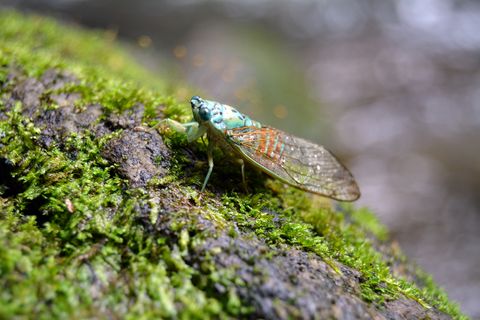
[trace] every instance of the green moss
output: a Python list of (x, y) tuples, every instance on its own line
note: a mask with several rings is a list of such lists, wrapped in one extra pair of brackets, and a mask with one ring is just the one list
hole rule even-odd
[[(263, 238), (271, 245), (286, 244), (318, 254), (336, 271), (341, 272), (336, 263), (338, 262), (359, 271), (362, 275), (361, 292), (363, 300), (379, 304), (398, 298), (402, 295), (418, 302), (427, 308), (432, 306), (459, 319), (465, 319), (457, 306), (449, 301), (445, 293), (434, 284), (430, 277), (416, 269), (416, 276), (424, 279), (421, 287), (401, 277), (393, 275), (389, 263), (377, 249), (371, 238), (376, 242), (384, 242), (388, 240), (387, 231), (366, 208), (355, 210), (352, 205), (344, 205), (341, 210), (335, 211), (321, 203), (318, 203), (317, 198), (298, 190), (288, 189), (276, 198), (268, 191), (247, 195), (232, 194), (223, 196), (223, 204), (227, 207), (223, 212), (225, 217), (236, 222), (244, 231), (252, 232)], [(397, 253), (396, 259), (405, 260), (401, 253)]]
[[(16, 54), (13, 60), (6, 58), (11, 63), (17, 63), (31, 76), (40, 76), (48, 69), (56, 67), (62, 69), (67, 69), (75, 73), (80, 73), (87, 77), (86, 81), (99, 74), (112, 74), (116, 77), (106, 77), (112, 81), (119, 76), (123, 80), (135, 81), (148, 83), (161, 84), (160, 80), (137, 66), (126, 53), (115, 44), (115, 35), (111, 32), (87, 32), (80, 29), (66, 27), (57, 23), (53, 20), (38, 16), (32, 16), (27, 19), (13, 12), (3, 12), (0, 24), (1, 32), (0, 36), (3, 55)], [(100, 80), (92, 83), (101, 84)]]
[[(0, 158), (16, 186), (0, 186), (0, 299), (0, 318), (11, 318), (15, 316), (71, 318), (104, 317), (143, 318), (222, 318), (237, 317), (252, 312), (251, 306), (244, 304), (232, 286), (245, 286), (232, 268), (220, 268), (214, 263), (215, 247), (207, 252), (200, 266), (194, 267), (185, 261), (189, 253), (215, 234), (203, 228), (203, 220), (211, 222), (219, 233), (224, 230), (232, 237), (239, 235), (235, 225), (244, 233), (261, 238), (269, 245), (296, 248), (317, 254), (340, 273), (339, 263), (358, 270), (362, 276), (362, 299), (378, 304), (403, 294), (426, 305), (434, 306), (458, 319), (464, 318), (455, 304), (449, 302), (444, 292), (437, 288), (431, 279), (420, 271), (415, 274), (424, 285), (418, 286), (393, 274), (390, 262), (376, 249), (388, 241), (388, 234), (367, 209), (356, 210), (353, 206), (343, 206), (336, 210), (319, 198), (291, 188), (285, 190), (275, 181), (266, 188), (260, 179), (253, 179), (251, 194), (227, 192), (219, 199), (208, 192), (201, 196), (192, 186), (203, 183), (205, 167), (200, 165), (184, 175), (185, 167), (192, 166), (190, 157), (180, 150), (187, 145), (184, 136), (173, 133), (165, 134), (165, 140), (173, 151), (172, 167), (167, 177), (151, 180), (149, 187), (164, 186), (190, 203), (190, 208), (177, 204), (169, 214), (169, 229), (175, 236), (160, 236), (139, 222), (138, 206), (149, 206), (147, 221), (152, 225), (161, 217), (161, 207), (143, 191), (129, 189), (127, 183), (116, 174), (115, 168), (101, 156), (102, 148), (116, 133), (98, 139), (88, 132), (69, 135), (62, 146), (43, 148), (38, 145), (39, 129), (26, 117), (21, 114), (22, 106), (18, 103), (0, 122)], [(168, 90), (166, 83), (138, 67), (113, 41), (111, 33), (92, 33), (65, 27), (42, 17), (25, 17), (8, 11), (0, 14), (0, 84), (6, 83), (7, 76), (14, 68), (29, 76), (39, 77), (52, 67), (72, 74), (81, 81), (57, 91), (82, 94), (75, 106), (79, 111), (91, 104), (101, 104), (107, 113), (119, 113), (141, 103), (145, 108), (145, 122), (153, 126), (158, 123), (160, 115), (184, 121), (189, 117), (187, 104), (176, 102)], [(58, 107), (43, 99), (39, 112)], [(219, 168), (218, 172), (241, 178), (238, 171)], [(215, 293), (213, 289), (218, 283), (229, 289), (222, 295)], [(3, 87), (0, 101), (6, 100), (11, 94), (8, 87)], [(191, 147), (200, 152), (206, 150), (202, 143)], [(398, 252), (392, 259), (406, 259)]]
[[(134, 207), (140, 202), (147, 200), (142, 192), (131, 193), (125, 188), (127, 183), (113, 173), (114, 169), (99, 153), (111, 136), (95, 139), (90, 133), (73, 134), (66, 139), (62, 147), (40, 148), (37, 142), (40, 130), (21, 114), (22, 105), (17, 104), (0, 123), (0, 156), (11, 170), (9, 174), (19, 185), (19, 190), (0, 189), (0, 283), (5, 288), (0, 295), (0, 318), (10, 318), (14, 316), (71, 318), (102, 317), (161, 317), (182, 318), (225, 317), (246, 311), (238, 305), (238, 298), (232, 295), (225, 299), (218, 299), (207, 293), (206, 288), (193, 283), (191, 278), (201, 276), (198, 271), (185, 263), (182, 257), (192, 244), (198, 243), (205, 234), (189, 237), (186, 224), (179, 225), (181, 237), (177, 240), (153, 238), (136, 220)], [(25, 75), (39, 77), (52, 67), (73, 74), (83, 81), (58, 91), (81, 93), (81, 99), (75, 102), (79, 111), (94, 103), (100, 104), (109, 112), (120, 112), (140, 103), (145, 106), (146, 120), (158, 117), (158, 108), (168, 114), (181, 109), (168, 94), (161, 96), (144, 87), (155, 87), (158, 91), (165, 92), (162, 82), (138, 68), (126, 55), (101, 34), (94, 34), (66, 28), (48, 19), (37, 17), (26, 18), (14, 13), (2, 13), (0, 20), (0, 81), (5, 82), (7, 74), (14, 68), (20, 69)], [(44, 102), (39, 111), (50, 109), (52, 105)], [(196, 225), (190, 218), (189, 229)], [(5, 192), (15, 193), (4, 198)], [(1, 95), (8, 98), (8, 90)]]
[[(192, 276), (199, 276), (197, 271), (185, 263), (182, 258), (189, 246), (204, 235), (189, 237), (188, 228), (195, 229), (195, 223), (189, 216), (188, 225), (177, 218), (178, 223), (172, 230), (179, 229), (180, 237), (177, 247), (172, 248), (163, 241), (149, 237), (132, 216), (135, 196), (122, 193), (123, 181), (111, 174), (111, 168), (100, 155), (101, 145), (108, 137), (95, 142), (88, 137), (72, 136), (66, 143), (66, 149), (76, 149), (76, 156), (74, 160), (65, 157), (64, 153), (55, 148), (47, 151), (35, 146), (37, 130), (15, 111), (9, 113), (10, 118), (1, 122), (0, 132), (16, 132), (12, 136), (6, 135), (2, 141), (8, 148), (2, 151), (2, 156), (17, 165), (11, 175), (19, 176), (25, 188), (12, 202), (3, 203), (0, 227), (1, 281), (5, 288), (0, 296), (0, 315), (6, 319), (14, 315), (26, 315), (30, 316), (50, 314), (57, 317), (79, 317), (98, 316), (98, 307), (103, 308), (104, 315), (159, 317), (201, 318), (208, 315), (224, 316), (228, 313), (237, 314), (243, 310), (236, 305), (237, 298), (230, 296), (223, 302), (205, 295), (204, 288), (192, 284)], [(32, 200), (39, 206), (38, 210), (27, 209)], [(101, 297), (102, 307), (92, 300), (94, 296)], [(73, 203), (71, 213), (67, 206), (67, 200)], [(115, 210), (115, 217), (108, 217)], [(222, 276), (223, 281), (228, 281), (228, 277)], [(26, 154), (30, 155), (26, 158), (19, 157)], [(92, 281), (97, 282), (92, 288)], [(134, 304), (128, 301), (133, 298)]]

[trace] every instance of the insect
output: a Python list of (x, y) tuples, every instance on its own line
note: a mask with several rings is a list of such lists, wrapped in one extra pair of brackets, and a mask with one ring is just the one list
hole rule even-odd
[(244, 162), (247, 162), (271, 176), (300, 189), (341, 201), (353, 201), (359, 198), (360, 191), (351, 173), (336, 158), (332, 153), (322, 146), (291, 135), (277, 129), (262, 124), (241, 113), (231, 106), (193, 96), (190, 101), (192, 109), (194, 121), (183, 124), (166, 118), (167, 123), (178, 131), (186, 132), (188, 141), (192, 142), (206, 134), (209, 142), (207, 149), (209, 168), (201, 189), (204, 190), (213, 170), (213, 145), (218, 145), (224, 150), (237, 156), (241, 165), (242, 179), (245, 184)]

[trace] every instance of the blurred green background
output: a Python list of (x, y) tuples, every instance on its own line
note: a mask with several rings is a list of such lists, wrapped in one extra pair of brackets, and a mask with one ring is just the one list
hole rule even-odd
[(257, 120), (325, 145), (339, 156), (354, 173), (363, 192), (358, 204), (372, 208), (389, 228), (406, 253), (430, 273), (462, 307), (463, 311), (474, 318), (480, 319), (480, 187), (480, 8), (478, 1), (455, 0), (405, 0), (265, 1), (204, 1), (182, 0), (161, 1), (91, 0), (0, 0), (0, 8), (11, 8), (53, 16), (68, 22), (99, 29), (124, 42), (141, 63), (153, 72), (169, 78), (172, 92), (178, 99), (187, 101), (192, 94), (234, 105)]

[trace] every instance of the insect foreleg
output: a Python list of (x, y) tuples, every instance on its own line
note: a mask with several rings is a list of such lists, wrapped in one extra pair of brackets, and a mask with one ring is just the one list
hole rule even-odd
[(210, 177), (211, 173), (212, 173), (214, 164), (213, 159), (213, 144), (210, 140), (208, 145), (207, 152), (207, 153), (209, 168), (208, 172), (206, 176), (202, 187), (201, 192), (203, 192)]
[(163, 119), (156, 125), (161, 128), (166, 127), (170, 128), (177, 132), (181, 133), (185, 133), (187, 135), (187, 139), (189, 143), (195, 141), (206, 133), (206, 127), (198, 125), (198, 122), (194, 121), (186, 123), (181, 123), (171, 119)]
[(167, 118), (160, 121), (159, 122), (156, 126), (157, 128), (162, 129), (166, 127), (172, 129), (177, 132), (182, 133), (186, 133), (188, 127), (194, 126), (195, 123), (198, 127), (198, 122), (192, 122), (186, 123), (184, 124), (174, 120), (170, 119)]
[[(186, 129), (187, 136), (187, 140), (189, 143), (194, 141), (201, 137), (206, 133), (207, 129), (205, 126), (199, 126), (197, 122), (193, 122), (192, 125), (188, 126)], [(191, 123), (186, 123), (189, 124)]]

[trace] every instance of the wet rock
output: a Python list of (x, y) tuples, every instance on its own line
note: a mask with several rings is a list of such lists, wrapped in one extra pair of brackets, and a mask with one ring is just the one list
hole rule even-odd
[[(363, 319), (382, 318), (374, 308), (358, 298), (359, 290), (359, 281), (351, 281), (350, 275), (355, 275), (356, 271), (342, 266), (342, 274), (336, 272), (322, 260), (318, 256), (294, 249), (270, 248), (257, 239), (240, 237), (233, 239), (225, 234), (215, 239), (207, 240), (206, 245), (195, 252), (195, 260), (191, 262), (200, 266), (205, 258), (210, 256), (213, 248), (217, 253), (214, 257), (215, 264), (220, 267), (234, 269), (237, 276), (249, 285), (236, 287), (241, 298), (254, 306), (255, 312), (252, 318), (275, 319), (290, 319), (294, 318), (309, 319), (328, 319), (332, 318), (347, 319)], [(225, 294), (229, 288), (225, 288), (220, 285), (216, 287), (220, 294)]]
[(144, 106), (141, 104), (137, 104), (130, 109), (125, 111), (121, 114), (111, 114), (105, 122), (106, 126), (110, 128), (111, 130), (131, 128), (130, 129), (140, 125), (144, 114)]
[(37, 110), (40, 105), (40, 99), (42, 95), (46, 88), (41, 82), (34, 78), (27, 78), (16, 85), (12, 92), (12, 106), (14, 101), (22, 101), (23, 111), (25, 116), (32, 117)]
[(170, 156), (165, 145), (161, 137), (156, 130), (124, 130), (118, 138), (114, 138), (107, 143), (102, 154), (107, 159), (111, 162), (117, 164), (120, 175), (128, 179), (132, 187), (145, 187), (149, 181), (154, 177), (162, 178), (166, 174), (168, 169)]
[(79, 80), (72, 74), (54, 69), (49, 69), (43, 73), (39, 80), (47, 89), (52, 90), (56, 90), (60, 89), (64, 87), (68, 84), (74, 84), (79, 83)]
[(383, 313), (387, 319), (399, 320), (408, 319), (435, 319), (444, 320), (451, 319), (451, 317), (442, 313), (437, 310), (433, 309), (428, 309), (423, 307), (418, 303), (414, 301), (405, 299), (397, 299), (399, 300), (389, 301), (385, 303), (385, 304)]
[(5, 85), (13, 85), (11, 97), (7, 102), (8, 109), (12, 107), (16, 101), (20, 101), (22, 104), (22, 111), (24, 115), (33, 118), (38, 111), (38, 107), (41, 105), (42, 99), (49, 99), (61, 106), (73, 105), (74, 101), (79, 98), (79, 94), (57, 94), (53, 93), (46, 95), (49, 97), (43, 97), (44, 93), (60, 89), (70, 84), (79, 83), (75, 76), (60, 71), (51, 69), (46, 71), (39, 79), (32, 77), (26, 77), (16, 68), (12, 68), (7, 76), (7, 80)]
[(80, 99), (81, 95), (77, 93), (71, 93), (73, 94), (67, 93), (61, 93), (59, 94), (51, 94), (50, 97), (51, 101), (53, 102), (60, 107), (64, 107), (72, 105), (79, 99)]
[[(58, 89), (67, 84), (77, 81), (73, 76), (49, 69), (40, 79), (28, 78), (21, 79), (21, 75), (13, 74), (9, 79), (14, 87), (8, 102), (10, 106), (17, 101), (22, 102), (24, 114), (29, 116), (41, 130), (40, 143), (47, 148), (55, 144), (61, 145), (64, 138), (74, 133), (92, 132), (97, 137), (114, 132), (119, 132), (117, 136), (109, 140), (101, 153), (110, 163), (116, 165), (119, 174), (130, 182), (128, 187), (145, 188), (148, 195), (148, 201), (139, 200), (135, 207), (139, 222), (157, 238), (162, 237), (175, 246), (180, 232), (172, 226), (195, 226), (187, 232), (202, 232), (207, 239), (188, 250), (182, 258), (201, 275), (208, 274), (209, 270), (202, 270), (202, 265), (212, 263), (219, 270), (232, 270), (240, 281), (236, 284), (226, 284), (221, 281), (210, 283), (208, 295), (219, 297), (227, 295), (233, 289), (243, 303), (255, 307), (250, 318), (278, 319), (451, 319), (439, 311), (422, 307), (418, 302), (404, 298), (387, 302), (381, 306), (361, 300), (360, 295), (361, 274), (356, 270), (340, 265), (341, 274), (337, 272), (319, 256), (285, 246), (270, 247), (257, 236), (240, 232), (238, 226), (234, 225), (236, 232), (234, 236), (222, 230), (218, 230), (215, 224), (200, 214), (192, 216), (192, 212), (204, 210), (184, 194), (179, 193), (173, 185), (161, 189), (147, 187), (151, 178), (164, 178), (170, 165), (170, 154), (157, 130), (139, 127), (145, 108), (140, 104), (120, 115), (110, 114), (105, 121), (100, 121), (104, 111), (102, 106), (97, 104), (90, 105), (80, 112), (75, 109), (74, 102), (80, 98), (80, 94), (53, 94), (48, 91)], [(44, 98), (55, 102), (60, 107), (38, 114), (38, 108)], [(157, 221), (152, 221), (150, 203), (158, 208)], [(0, 161), (0, 168), (7, 172), (9, 165)], [(10, 186), (9, 175), (0, 175), (0, 179), (7, 181)], [(13, 189), (7, 190), (11, 194), (20, 190), (21, 186), (17, 186), (17, 191)], [(111, 208), (112, 216), (116, 208)]]
[(35, 124), (42, 130), (41, 132), (40, 141), (44, 146), (48, 147), (56, 141), (61, 143), (63, 139), (69, 136), (73, 133), (79, 133), (88, 130), (95, 130), (99, 118), (102, 113), (102, 109), (100, 105), (91, 105), (87, 107), (85, 111), (76, 113), (72, 104), (52, 110), (47, 110), (34, 119)]

